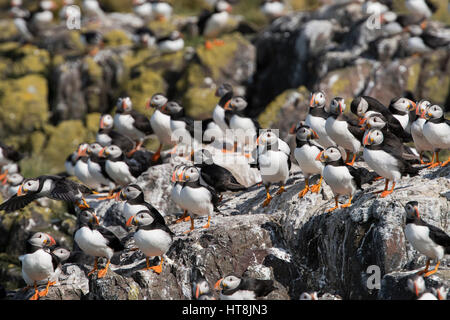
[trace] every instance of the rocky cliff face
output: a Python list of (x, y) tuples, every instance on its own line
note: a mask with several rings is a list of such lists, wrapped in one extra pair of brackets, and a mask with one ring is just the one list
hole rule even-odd
[[(363, 186), (365, 190), (356, 194), (352, 207), (325, 214), (326, 209), (333, 205), (331, 190), (325, 185), (321, 194), (309, 194), (300, 200), (297, 195), (304, 186), (303, 176), (295, 167), (288, 182), (286, 193), (275, 197), (266, 209), (261, 206), (265, 196), (264, 188), (256, 186), (235, 195), (226, 194), (219, 208), (221, 212), (213, 215), (210, 229), (200, 228), (206, 221), (199, 219), (195, 221), (196, 230), (185, 236), (189, 223), (172, 224), (176, 216), (182, 213), (172, 203), (167, 193), (170, 189), (169, 177), (173, 164), (168, 163), (150, 168), (139, 180), (138, 184), (145, 188), (147, 200), (155, 204), (165, 215), (171, 229), (176, 235), (172, 246), (166, 256), (162, 274), (158, 275), (150, 271), (141, 271), (145, 266), (145, 258), (141, 252), (129, 250), (135, 246), (121, 212), (123, 204), (113, 201), (99, 202), (89, 198), (90, 204), (95, 207), (102, 223), (124, 239), (127, 249), (115, 256), (112, 261), (112, 268), (104, 279), (86, 276), (92, 267), (93, 259), (78, 251), (64, 267), (59, 282), (44, 299), (192, 299), (191, 271), (197, 267), (212, 286), (221, 277), (231, 272), (246, 273), (259, 279), (274, 279), (277, 287), (266, 299), (298, 299), (303, 291), (327, 292), (348, 299), (411, 299), (412, 295), (406, 287), (407, 278), (425, 265), (425, 258), (413, 249), (403, 236), (404, 210), (402, 205), (411, 200), (416, 200), (420, 203), (421, 216), (427, 221), (449, 232), (448, 217), (450, 213), (450, 167), (423, 171), (420, 176), (402, 179), (393, 195), (383, 198), (378, 197), (371, 192), (383, 188), (383, 182)], [(427, 286), (448, 285), (448, 274), (450, 270), (450, 260), (442, 260), (439, 272), (427, 279)], [(376, 266), (380, 272), (381, 289), (368, 288), (367, 282), (372, 283), (370, 266)], [(57, 241), (64, 243), (69, 236), (60, 223), (50, 223), (51, 227), (60, 232), (56, 234)], [(25, 299), (31, 297), (31, 292), (10, 291), (7, 296), (11, 299)]]

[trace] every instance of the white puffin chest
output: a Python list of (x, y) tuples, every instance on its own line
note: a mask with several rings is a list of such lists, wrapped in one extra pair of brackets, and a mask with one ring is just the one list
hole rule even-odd
[(363, 155), (364, 159), (369, 166), (371, 168), (378, 174), (383, 177), (390, 180), (394, 181), (398, 181), (401, 177), (401, 173), (398, 166), (399, 164), (397, 159), (388, 153), (382, 150), (372, 150), (364, 147)]
[(171, 121), (170, 116), (164, 114), (158, 110), (156, 110), (153, 114), (150, 120), (151, 125), (153, 130), (161, 143), (170, 145), (173, 144), (172, 140)]
[(334, 141), (329, 137), (325, 129), (326, 119), (308, 114), (305, 120), (305, 123), (316, 132), (319, 137), (318, 142), (321, 145), (326, 148), (330, 146), (334, 146), (336, 145)]
[(348, 129), (348, 125), (346, 121), (342, 121), (338, 120), (333, 117), (329, 117), (326, 121), (325, 125), (326, 133), (337, 145), (342, 146), (345, 150), (349, 150), (354, 153), (358, 152), (361, 145), (361, 142), (352, 135)]
[(74, 239), (78, 245), (86, 254), (97, 257), (102, 257), (111, 258), (113, 254), (112, 249), (107, 246), (108, 242), (102, 235), (98, 230), (92, 230), (86, 226), (79, 229), (75, 234)]
[(309, 145), (310, 144), (306, 144), (294, 150), (294, 156), (298, 163), (304, 175), (317, 174), (322, 174), (323, 166), (322, 162), (315, 160), (320, 152), (320, 150), (318, 147)]
[(159, 46), (160, 51), (164, 53), (170, 53), (179, 51), (183, 49), (184, 47), (184, 41), (181, 37), (180, 39), (172, 40), (168, 40), (160, 42), (158, 46)]
[(212, 196), (208, 189), (201, 187), (195, 188), (187, 186), (184, 186), (180, 193), (180, 197), (183, 204), (184, 209), (188, 210), (188, 212), (198, 215), (212, 215), (214, 207), (211, 202)]
[(129, 137), (133, 139), (138, 140), (145, 137), (145, 134), (141, 132), (134, 127), (134, 123), (135, 121), (133, 117), (129, 114), (116, 114), (114, 118), (114, 128), (120, 133)]
[(22, 266), (22, 272), (26, 280), (37, 281), (45, 280), (49, 278), (53, 272), (53, 267), (51, 255), (41, 249), (40, 249), (32, 253), (21, 256)]
[(269, 150), (262, 153), (258, 156), (260, 171), (263, 182), (274, 183), (285, 183), (289, 175), (288, 160), (288, 156), (284, 152), (278, 151)]
[(429, 227), (417, 225), (413, 223), (408, 223), (405, 228), (405, 235), (407, 239), (416, 250), (430, 258), (436, 260), (441, 260), (444, 256), (444, 248), (434, 243), (429, 236)]
[(107, 134), (103, 133), (98, 133), (96, 136), (96, 142), (98, 142), (101, 146), (105, 147), (110, 145), (112, 141), (111, 137)]
[(356, 191), (356, 185), (354, 181), (353, 182), (353, 177), (345, 166), (340, 166), (326, 165), (323, 170), (323, 177), (325, 181), (330, 187), (335, 195), (353, 195)]
[(419, 118), (411, 124), (411, 133), (416, 148), (419, 152), (422, 151), (433, 151), (433, 147), (431, 143), (425, 138), (423, 131), (423, 127), (426, 121), (426, 120), (422, 118)]
[(397, 114), (393, 115), (400, 123), (405, 131), (409, 123), (409, 114), (403, 115), (395, 115)]
[(209, 38), (218, 36), (223, 30), (227, 25), (229, 17), (229, 13), (225, 11), (217, 13), (216, 13), (211, 16), (206, 23), (205, 28), (203, 34), (204, 36)]
[(215, 108), (214, 108), (212, 117), (215, 123), (224, 131), (229, 128), (225, 121), (225, 111), (221, 106), (217, 105), (216, 106)]
[(450, 126), (445, 123), (446, 122), (440, 123), (434, 123), (427, 121), (423, 127), (423, 133), (425, 137), (435, 148), (446, 149), (450, 148)]
[(175, 183), (171, 191), (171, 198), (174, 203), (179, 206), (182, 207), (182, 203), (180, 195), (182, 189), (182, 185), (179, 183)]
[(168, 251), (172, 243), (172, 239), (168, 233), (160, 229), (146, 230), (141, 229), (136, 232), (134, 236), (135, 243), (138, 247), (147, 257), (154, 256), (160, 256)]
[(134, 183), (137, 179), (130, 173), (128, 165), (125, 162), (121, 161), (115, 161), (107, 160), (105, 164), (105, 169), (109, 176), (116, 182), (121, 185), (125, 185), (130, 183)]

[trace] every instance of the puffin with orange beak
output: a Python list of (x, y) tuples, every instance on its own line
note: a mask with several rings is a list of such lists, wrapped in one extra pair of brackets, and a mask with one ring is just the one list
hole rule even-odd
[(116, 107), (116, 113), (113, 120), (114, 124), (114, 129), (121, 134), (128, 137), (137, 143), (135, 150), (138, 150), (142, 147), (144, 140), (154, 133), (152, 126), (148, 118), (143, 114), (133, 109), (133, 105), (131, 99), (128, 97), (122, 97), (117, 100)]
[[(327, 135), (338, 145), (345, 149), (347, 155), (346, 162), (350, 165), (354, 164), (356, 157), (360, 150), (362, 140), (364, 133), (357, 124), (357, 119), (348, 117), (350, 116), (344, 114), (346, 107), (344, 99), (340, 97), (335, 97), (330, 104), (330, 116), (326, 119), (325, 128)], [(350, 162), (350, 154), (353, 154), (352, 160)]]
[(423, 127), (426, 121), (425, 117), (426, 109), (432, 104), (426, 100), (422, 100), (417, 103), (415, 113), (416, 111), (416, 117), (415, 121), (411, 125), (411, 134), (413, 138), (414, 144), (417, 151), (420, 155), (420, 160), (421, 164), (425, 164), (423, 160), (423, 153), (427, 151), (433, 153), (433, 160), (434, 160), (434, 155), (433, 151), (434, 151), (433, 145), (426, 139), (423, 133)]
[(86, 196), (94, 193), (90, 188), (60, 176), (55, 176), (45, 175), (32, 179), (26, 179), (19, 187), (16, 194), (1, 204), (0, 209), (6, 212), (10, 212), (22, 209), (30, 203), (35, 200), (43, 197), (47, 197), (54, 200), (59, 200), (76, 204), (80, 209), (88, 208), (89, 206), (84, 198)]
[(126, 201), (123, 210), (123, 215), (126, 221), (128, 221), (130, 217), (135, 216), (139, 212), (145, 210), (149, 211), (153, 214), (157, 216), (163, 216), (160, 212), (149, 203), (145, 201), (143, 189), (139, 185), (135, 184), (131, 184), (122, 188), (118, 194), (116, 198), (117, 200)]
[(8, 164), (12, 163), (16, 163), (23, 159), (23, 155), (21, 154), (12, 147), (4, 144), (0, 142), (0, 166), (8, 165)]
[(441, 165), (442, 167), (447, 165), (450, 161), (450, 156), (446, 161), (442, 163), (439, 160), (439, 150), (450, 150), (450, 120), (445, 119), (444, 111), (439, 105), (433, 105), (428, 107), (425, 113), (425, 117), (427, 120), (423, 127), (423, 132), (424, 136), (432, 145), (434, 150), (435, 156), (434, 163), (429, 167), (435, 167)]
[(117, 145), (126, 153), (128, 157), (132, 156), (136, 150), (136, 143), (132, 139), (125, 135), (124, 135), (113, 129), (114, 125), (114, 121), (113, 117), (109, 114), (105, 114), (101, 116), (100, 122), (99, 129), (96, 136), (96, 142), (105, 147), (111, 145)]
[[(405, 160), (401, 148), (396, 148), (394, 143), (388, 141), (388, 137), (385, 137), (382, 131), (377, 129), (373, 129), (366, 131), (363, 141), (364, 147), (363, 156), (369, 167), (386, 180), (385, 189), (376, 193), (381, 192), (381, 197), (385, 197), (393, 192), (396, 182), (400, 180), (402, 176), (407, 175), (414, 176), (418, 175), (420, 168), (412, 167), (410, 163)], [(389, 181), (392, 181), (392, 188), (388, 191)]]
[(147, 109), (154, 108), (155, 110), (153, 114), (150, 119), (151, 125), (160, 143), (159, 147), (152, 160), (157, 161), (160, 157), (160, 155), (163, 145), (169, 145), (171, 146), (175, 144), (175, 141), (172, 141), (171, 118), (170, 116), (166, 114), (166, 110), (168, 99), (164, 95), (160, 93), (155, 93), (147, 103), (146, 107)]
[[(418, 252), (427, 256), (426, 268), (417, 274), (427, 277), (437, 272), (441, 261), (445, 255), (450, 255), (450, 236), (441, 229), (429, 224), (422, 219), (420, 215), (417, 201), (410, 201), (405, 206), (406, 215), (405, 228), (405, 237)], [(434, 269), (430, 271), (428, 271), (431, 260), (438, 261)]]
[(388, 108), (388, 109), (392, 114), (398, 121), (406, 132), (410, 133), (410, 127), (412, 123), (414, 115), (414, 112), (416, 108), (416, 103), (408, 98), (402, 97), (399, 97), (392, 99)]
[(78, 220), (80, 227), (75, 231), (74, 240), (83, 252), (87, 254), (95, 257), (94, 268), (87, 274), (89, 276), (98, 270), (98, 259), (101, 257), (107, 258), (106, 267), (98, 271), (98, 278), (101, 278), (105, 276), (108, 270), (112, 256), (115, 252), (124, 250), (124, 247), (119, 238), (111, 231), (105, 227), (101, 226), (98, 218), (95, 213), (94, 209), (88, 208), (79, 213)]
[(173, 171), (171, 180), (173, 184), (172, 187), (171, 194), (171, 198), (174, 203), (183, 210), (183, 214), (182, 217), (176, 220), (175, 223), (177, 223), (190, 220), (190, 216), (189, 218), (187, 211), (184, 207), (183, 202), (181, 199), (180, 194), (183, 187), (183, 173), (187, 166), (183, 164), (182, 164), (175, 166), (175, 167)]
[(193, 267), (191, 274), (192, 290), (192, 298), (196, 300), (216, 300), (216, 299), (211, 291), (209, 284), (205, 278), (197, 267)]
[[(133, 236), (136, 244), (140, 251), (142, 251), (146, 257), (146, 268), (143, 270), (152, 270), (159, 275), (162, 272), (163, 256), (171, 247), (174, 233), (168, 228), (163, 217), (156, 211), (143, 210), (139, 212), (134, 216), (131, 216), (127, 221), (126, 226), (137, 226), (137, 229)], [(159, 265), (150, 267), (150, 257), (159, 255), (160, 261)]]
[(214, 45), (219, 46), (224, 45), (223, 41), (215, 39), (226, 29), (232, 8), (231, 4), (224, 0), (219, 0), (215, 2), (213, 11), (207, 10), (203, 10), (198, 18), (197, 24), (199, 29), (199, 33), (203, 35), (205, 39), (205, 48), (210, 51)]
[(101, 188), (101, 183), (93, 176), (89, 170), (89, 163), (90, 155), (88, 154), (90, 146), (86, 143), (82, 143), (79, 147), (77, 152), (76, 161), (74, 168), (74, 174), (78, 179), (80, 181), (84, 184), (93, 189), (98, 190)]
[(256, 279), (248, 277), (240, 277), (234, 274), (230, 274), (222, 278), (217, 281), (214, 288), (217, 290), (221, 290), (220, 293), (220, 300), (255, 300), (258, 298), (264, 297), (274, 290), (277, 289), (274, 285), (274, 280), (266, 280)]
[(320, 152), (316, 159), (325, 163), (325, 164), (322, 174), (325, 181), (332, 190), (335, 200), (335, 207), (327, 210), (326, 212), (331, 212), (339, 208), (339, 203), (338, 199), (340, 195), (350, 196), (347, 204), (342, 205), (341, 208), (351, 207), (353, 197), (358, 190), (362, 190), (362, 184), (370, 182), (376, 177), (376, 174), (370, 172), (364, 168), (355, 168), (345, 163), (342, 158), (341, 151), (336, 147), (330, 147)]
[[(319, 154), (323, 149), (319, 144), (314, 141), (318, 139), (317, 133), (308, 126), (306, 125), (304, 121), (300, 121), (295, 128), (296, 140), (296, 147), (294, 151), (294, 156), (305, 178), (305, 188), (298, 194), (298, 198), (302, 198), (310, 191), (317, 194), (320, 190), (322, 181), (323, 180), (322, 173), (324, 165), (321, 161), (316, 159)], [(310, 177), (317, 174), (321, 176), (317, 184), (310, 187), (309, 182)]]
[(326, 98), (325, 93), (321, 91), (318, 91), (311, 94), (309, 114), (306, 117), (305, 122), (309, 127), (317, 133), (318, 137), (318, 142), (322, 147), (326, 148), (330, 146), (335, 146), (336, 144), (328, 135), (326, 131), (325, 126), (326, 121), (329, 116), (328, 112), (325, 111)]

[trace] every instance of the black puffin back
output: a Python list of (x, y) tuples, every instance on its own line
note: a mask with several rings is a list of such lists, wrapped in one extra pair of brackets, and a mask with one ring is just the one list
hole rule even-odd
[(262, 297), (266, 296), (274, 290), (277, 288), (274, 285), (274, 281), (272, 280), (263, 280), (244, 277), (244, 278), (241, 279), (241, 284), (237, 287), (242, 290), (250, 290), (255, 292), (256, 297)]

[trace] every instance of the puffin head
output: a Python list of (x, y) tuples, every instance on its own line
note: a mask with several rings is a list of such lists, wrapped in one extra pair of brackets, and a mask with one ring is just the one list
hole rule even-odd
[(90, 154), (98, 155), (103, 148), (99, 143), (94, 143), (90, 144), (87, 150), (87, 153)]
[(218, 12), (225, 12), (225, 11), (230, 13), (232, 11), (232, 7), (229, 2), (222, 0), (220, 0), (215, 3), (215, 11)]
[(362, 97), (358, 97), (354, 99), (351, 104), (351, 112), (356, 115), (362, 120), (364, 117), (369, 108), (369, 105), (367, 101)]
[(407, 280), (407, 287), (418, 297), (425, 292), (426, 288), (424, 279), (420, 276), (416, 276)]
[(444, 116), (443, 109), (438, 105), (431, 105), (433, 106), (429, 106), (425, 114), (425, 117), (427, 120), (432, 119), (438, 119), (443, 117)]
[(428, 107), (431, 106), (431, 102), (430, 102), (426, 100), (420, 100), (416, 105), (416, 115), (421, 116), (419, 117), (424, 117), (425, 115), (425, 113)]
[(113, 159), (119, 158), (122, 154), (122, 152), (121, 148), (116, 145), (112, 145), (105, 147), (100, 151), (98, 155), (101, 157), (105, 157)]
[(330, 112), (334, 114), (340, 114), (345, 112), (346, 106), (344, 99), (345, 98), (338, 97), (334, 97), (330, 104)]
[(173, 170), (172, 173), (171, 181), (174, 182), (180, 181), (179, 179), (181, 178), (183, 171), (186, 166), (187, 165), (182, 164), (178, 164), (180, 165), (176, 165)]
[(316, 160), (319, 161), (327, 163), (330, 162), (337, 161), (342, 158), (342, 155), (340, 150), (336, 147), (328, 147), (328, 148), (322, 151), (317, 155)]
[(165, 114), (172, 115), (178, 114), (184, 110), (184, 108), (178, 103), (174, 101), (169, 101), (166, 105), (166, 106), (162, 108), (164, 110), (162, 110)]
[(406, 217), (410, 219), (420, 219), (420, 215), (418, 207), (418, 202), (416, 201), (409, 201), (405, 206)]
[(183, 173), (183, 181), (189, 182), (193, 182), (198, 181), (200, 177), (200, 173), (197, 167), (193, 166), (190, 166), (186, 168)]
[(30, 192), (37, 192), (40, 184), (38, 179), (26, 179), (19, 187), (18, 191), (17, 192), (17, 196), (23, 196), (29, 193)]
[(117, 102), (116, 105), (116, 112), (119, 113), (128, 113), (132, 111), (132, 102), (130, 98), (128, 97), (120, 97)]
[(78, 218), (79, 216), (79, 220), (82, 225), (98, 225), (100, 224), (99, 221), (98, 217), (97, 217), (93, 208), (87, 208), (80, 212)]
[(17, 173), (13, 173), (13, 174), (7, 176), (6, 181), (9, 184), (13, 186), (16, 186), (24, 182), (24, 178), (21, 174)]
[(198, 299), (199, 299), (200, 296), (211, 293), (210, 292), (210, 287), (208, 283), (205, 279), (202, 279), (196, 283), (195, 288), (195, 298)]
[(33, 246), (42, 248), (44, 247), (48, 247), (52, 246), (56, 244), (56, 242), (54, 238), (48, 234), (43, 232), (37, 232), (27, 241)]
[(167, 97), (166, 97), (161, 93), (157, 93), (153, 95), (150, 100), (147, 101), (146, 107), (147, 109), (152, 108), (154, 108), (158, 110), (162, 109), (167, 103), (168, 101)]
[(131, 200), (136, 198), (141, 194), (143, 193), (142, 189), (139, 185), (135, 184), (131, 184), (121, 189), (123, 190), (120, 191), (120, 199), (123, 200)]
[(303, 292), (300, 297), (300, 300), (319, 300), (318, 297), (317, 292), (307, 293), (309, 292)]
[(316, 91), (318, 92), (311, 93), (310, 103), (310, 107), (314, 108), (315, 107), (324, 107), (326, 102), (326, 97), (324, 92), (322, 91)]
[(55, 249), (51, 252), (52, 254), (52, 255), (56, 256), (59, 261), (62, 262), (66, 260), (70, 257), (71, 252), (69, 250), (60, 247)]
[(301, 141), (307, 141), (311, 139), (318, 139), (318, 136), (316, 132), (311, 128), (305, 124), (303, 125), (301, 125), (296, 131), (296, 138)]
[(78, 146), (77, 153), (75, 160), (76, 162), (79, 158), (86, 157), (87, 155), (87, 153), (89, 149), (89, 144), (85, 143), (83, 143)]
[(137, 226), (143, 226), (152, 224), (154, 220), (154, 218), (148, 210), (145, 210), (138, 212), (135, 216), (131, 216), (126, 223), (127, 228), (128, 227), (132, 225)]
[(113, 117), (109, 114), (103, 114), (100, 120), (100, 126), (99, 124), (100, 129), (112, 129), (114, 124), (114, 122)]
[(278, 142), (278, 138), (276, 134), (269, 129), (260, 134), (260, 135), (257, 139), (257, 144), (261, 146), (277, 146)]
[(175, 31), (172, 31), (169, 35), (170, 40), (174, 41), (179, 39), (183, 38), (183, 37), (182, 33), (177, 30), (173, 30)]
[(223, 289), (232, 290), (238, 287), (241, 281), (241, 278), (233, 274), (230, 274), (218, 280), (215, 285), (214, 288), (217, 290)]
[(366, 131), (363, 138), (363, 143), (365, 146), (370, 145), (378, 145), (382, 143), (384, 139), (384, 136), (380, 129), (372, 129), (367, 131)]
[(11, 0), (10, 4), (12, 8), (13, 7), (19, 7), (23, 5), (23, 4), (22, 0)]
[(393, 108), (401, 112), (406, 112), (411, 111), (416, 109), (416, 103), (413, 101), (409, 99), (402, 97), (399, 97), (392, 99), (390, 105)]
[[(364, 119), (365, 119), (364, 127), (367, 129), (380, 129), (384, 128), (386, 124), (386, 120), (384, 116), (380, 113), (369, 111), (366, 115)], [(371, 114), (369, 116), (369, 113), (373, 113)]]
[(226, 110), (231, 110), (242, 111), (246, 108), (248, 104), (244, 97), (240, 96), (236, 96), (231, 99), (229, 105), (228, 103), (225, 107)]
[(44, 0), (40, 2), (40, 6), (42, 10), (49, 11), (51, 11), (56, 9), (56, 3), (54, 1), (50, 0)]

